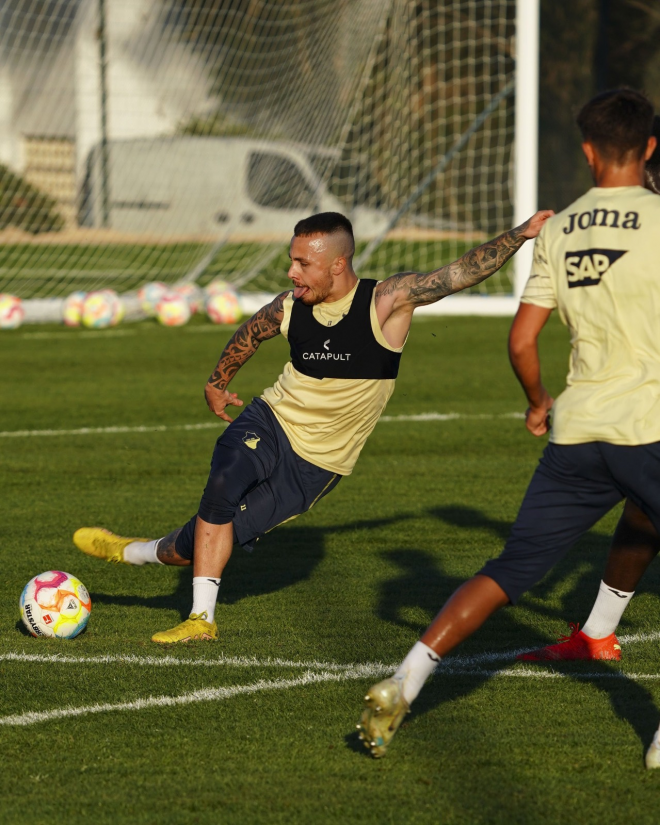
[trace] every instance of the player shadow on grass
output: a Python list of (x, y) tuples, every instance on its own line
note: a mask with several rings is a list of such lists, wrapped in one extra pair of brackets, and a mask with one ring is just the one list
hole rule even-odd
[[(416, 549), (396, 549), (384, 552), (383, 556), (400, 568), (400, 574), (382, 584), (378, 612), (380, 619), (420, 632), (464, 579), (448, 575), (431, 553)], [(569, 609), (586, 616), (595, 596), (610, 542), (610, 537), (591, 532), (584, 537), (551, 572), (521, 600), (521, 605), (537, 614), (554, 619), (570, 619)], [(622, 675), (616, 666), (605, 662), (592, 661), (569, 663), (548, 663), (549, 668), (581, 683), (588, 682), (607, 694), (613, 711), (634, 729), (645, 752), (658, 725), (660, 714), (650, 693), (638, 683)], [(446, 658), (449, 665), (453, 658), (466, 657), (485, 650), (492, 653), (514, 649), (531, 649), (550, 643), (548, 637), (519, 622), (517, 608), (503, 608), (453, 654)], [(503, 666), (501, 659), (495, 666), (467, 660), (462, 672), (438, 673), (414, 703), (413, 716), (429, 712), (443, 704), (457, 700), (479, 689)], [(468, 529), (487, 528), (504, 542), (511, 525), (491, 519), (473, 508), (456, 506), (432, 509), (430, 514), (453, 525)], [(644, 589), (660, 590), (660, 564), (647, 573)], [(366, 754), (356, 735), (349, 735), (346, 740), (349, 747)], [(411, 612), (424, 611), (425, 619), (410, 620)], [(560, 729), (566, 723), (562, 714), (557, 714), (557, 724)], [(504, 660), (504, 666), (511, 666), (514, 662)], [(544, 663), (533, 666), (544, 668)]]
[[(249, 553), (236, 546), (223, 576), (218, 606), (230, 606), (246, 598), (271, 594), (309, 579), (325, 554), (325, 542), (328, 535), (358, 530), (370, 530), (391, 526), (414, 516), (414, 514), (402, 514), (388, 518), (356, 521), (330, 527), (308, 526), (302, 523), (274, 530), (258, 541), (253, 552)], [(192, 594), (192, 566), (177, 569), (178, 574), (176, 588), (172, 593), (150, 596), (96, 592), (90, 594), (93, 603), (129, 606), (141, 606), (157, 609), (178, 610), (183, 620), (189, 616)], [(147, 570), (143, 568), (138, 575), (157, 575), (161, 570)]]

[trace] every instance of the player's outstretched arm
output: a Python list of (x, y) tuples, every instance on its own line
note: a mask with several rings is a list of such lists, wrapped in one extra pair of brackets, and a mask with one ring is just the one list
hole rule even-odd
[(526, 241), (537, 236), (546, 220), (555, 213), (550, 210), (543, 210), (538, 212), (524, 223), (469, 251), (456, 261), (428, 273), (406, 272), (397, 274), (382, 282), (378, 287), (377, 298), (389, 295), (397, 295), (398, 303), (404, 303), (414, 307), (433, 303), (449, 295), (477, 285), (498, 271)]
[(469, 251), (456, 261), (429, 273), (405, 272), (394, 275), (380, 283), (376, 289), (375, 298), (378, 320), (382, 331), (390, 346), (401, 347), (404, 343), (409, 330), (413, 312), (417, 307), (434, 303), (447, 296), (478, 284), (498, 271), (526, 241), (536, 237), (547, 219), (555, 213), (550, 210), (541, 210), (521, 225)]
[(262, 341), (272, 338), (279, 334), (283, 315), (284, 300), (289, 293), (285, 292), (279, 295), (270, 303), (266, 305), (240, 326), (227, 343), (217, 364), (205, 387), (205, 396), (209, 409), (217, 416), (228, 422), (232, 421), (225, 411), (227, 405), (242, 406), (243, 402), (238, 398), (236, 393), (229, 393), (227, 389), (228, 384), (241, 367), (256, 351)]

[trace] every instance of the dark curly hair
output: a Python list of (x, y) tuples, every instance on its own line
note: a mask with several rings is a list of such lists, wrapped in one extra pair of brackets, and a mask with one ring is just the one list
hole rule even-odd
[(641, 158), (645, 150), (652, 128), (654, 114), (652, 105), (646, 96), (632, 89), (622, 88), (601, 93), (592, 99), (582, 107), (576, 119), (584, 141), (593, 144), (608, 161), (622, 163)]

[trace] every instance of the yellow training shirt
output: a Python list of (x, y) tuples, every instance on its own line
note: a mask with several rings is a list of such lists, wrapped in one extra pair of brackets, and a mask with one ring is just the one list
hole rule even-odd
[[(261, 398), (268, 403), (287, 436), (294, 451), (304, 459), (326, 470), (342, 475), (350, 475), (365, 442), (375, 426), (394, 390), (395, 379), (362, 379), (312, 378), (296, 370), (289, 361), (274, 386), (265, 390)], [(324, 327), (333, 327), (349, 312), (358, 284), (352, 291), (337, 302), (318, 304), (313, 307), (313, 318)], [(393, 352), (401, 352), (403, 348), (393, 348), (385, 341), (376, 316), (375, 289), (371, 298), (370, 313), (371, 328), (378, 344)], [(293, 304), (293, 292), (285, 300), (281, 332), (287, 339)]]
[(608, 188), (594, 187), (563, 211), (547, 221), (536, 241), (533, 266), (521, 302), (557, 309), (571, 333), (571, 353), (566, 387), (554, 404), (551, 440), (559, 445), (600, 441), (621, 445), (640, 445), (660, 440), (660, 197), (639, 186)]

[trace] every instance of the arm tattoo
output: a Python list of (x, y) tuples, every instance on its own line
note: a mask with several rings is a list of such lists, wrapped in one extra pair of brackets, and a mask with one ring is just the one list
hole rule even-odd
[(275, 298), (272, 302), (261, 309), (253, 316), (239, 327), (225, 347), (217, 365), (208, 382), (216, 389), (224, 390), (243, 364), (255, 353), (261, 342), (279, 334), (283, 315), (283, 308), (284, 300), (289, 293), (285, 292)]
[(406, 293), (407, 300), (414, 305), (419, 305), (432, 303), (451, 294), (476, 285), (489, 277), (501, 268), (524, 243), (526, 239), (522, 234), (527, 227), (527, 222), (469, 251), (456, 261), (427, 274), (412, 272), (399, 273), (389, 278), (380, 285), (377, 298), (398, 291)]

